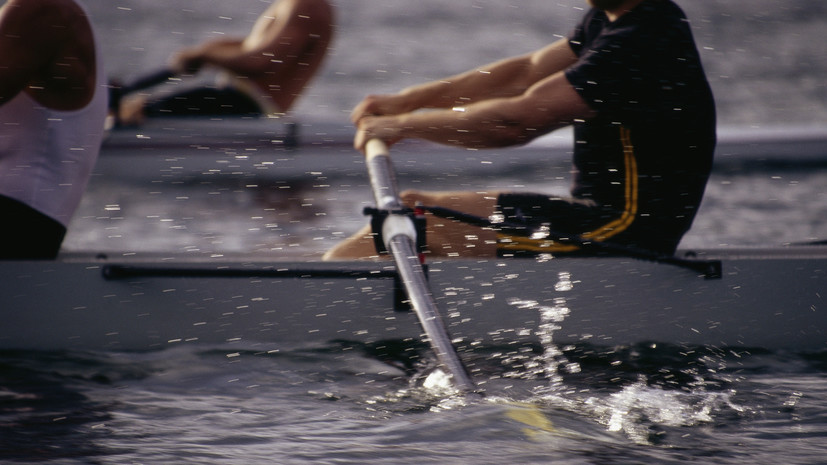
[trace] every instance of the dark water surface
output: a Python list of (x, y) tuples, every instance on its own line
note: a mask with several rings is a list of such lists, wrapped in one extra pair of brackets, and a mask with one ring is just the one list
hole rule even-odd
[[(0, 396), (0, 460), (6, 462), (67, 463), (239, 463), (653, 463), (821, 463), (827, 426), (825, 356), (714, 351), (708, 348), (638, 347), (598, 351), (590, 347), (569, 347), (553, 359), (560, 372), (551, 369), (549, 353), (511, 354), (493, 349), (464, 355), (466, 361), (485, 370), (486, 399), (469, 401), (446, 393), (445, 385), (425, 387), (405, 373), (403, 360), (385, 352), (380, 362), (371, 348), (343, 345), (273, 354), (190, 348), (151, 353), (1, 353), (0, 364), (3, 380)], [(422, 345), (403, 350), (408, 356)]]

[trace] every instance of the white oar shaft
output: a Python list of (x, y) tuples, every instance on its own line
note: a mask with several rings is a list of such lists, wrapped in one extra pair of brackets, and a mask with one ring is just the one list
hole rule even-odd
[[(439, 361), (451, 374), (457, 387), (462, 391), (470, 392), (475, 390), (475, 386), (454, 348), (447, 330), (432, 295), (416, 249), (416, 231), (411, 219), (406, 216), (390, 215), (390, 223), (387, 219), (383, 228), (384, 243), (393, 257), (410, 301)], [(395, 174), (387, 147), (381, 140), (373, 139), (368, 142), (366, 149), (366, 161), (377, 208), (394, 210), (402, 207)]]

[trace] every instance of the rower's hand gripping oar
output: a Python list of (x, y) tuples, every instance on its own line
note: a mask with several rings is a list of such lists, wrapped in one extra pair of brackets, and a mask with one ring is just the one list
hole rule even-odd
[(174, 77), (178, 74), (170, 68), (161, 68), (154, 72), (143, 75), (132, 82), (121, 87), (121, 95), (125, 95), (131, 93), (161, 84)]
[(116, 122), (120, 109), (120, 105), (122, 98), (131, 93), (146, 89), (163, 83), (174, 77), (178, 74), (170, 68), (165, 67), (153, 72), (144, 75), (140, 77), (128, 84), (122, 85), (114, 83), (110, 83), (109, 90), (109, 108), (116, 118)]
[(417, 233), (412, 219), (406, 214), (402, 213), (405, 209), (400, 198), (395, 174), (387, 147), (383, 142), (377, 139), (371, 139), (366, 146), (366, 162), (377, 209), (387, 212), (381, 226), (381, 234), (386, 249), (392, 255), (411, 304), (433, 349), (436, 353), (438, 361), (451, 375), (456, 386), (462, 392), (477, 392), (475, 386), (452, 344), (447, 330), (430, 291), (417, 249)]

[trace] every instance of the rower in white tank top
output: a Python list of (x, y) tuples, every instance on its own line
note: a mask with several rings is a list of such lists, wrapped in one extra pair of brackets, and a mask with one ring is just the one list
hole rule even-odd
[[(95, 42), (93, 32), (85, 10), (73, 0), (9, 0), (0, 10), (0, 195), (29, 207), (63, 226), (67, 226), (79, 204), (99, 153), (107, 109), (107, 92), (105, 74)], [(13, 240), (10, 230), (25, 230), (27, 224), (20, 217), (10, 218), (8, 213), (0, 211), (0, 239)], [(43, 30), (58, 31), (44, 34)]]

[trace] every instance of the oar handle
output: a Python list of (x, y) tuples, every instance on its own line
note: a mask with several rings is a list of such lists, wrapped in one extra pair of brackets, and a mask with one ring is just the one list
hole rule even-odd
[[(393, 211), (401, 211), (404, 206), (401, 202), (397, 180), (392, 161), (390, 157), (387, 145), (379, 139), (370, 139), (366, 145), (366, 163), (376, 205), (378, 210)], [(416, 228), (409, 215), (395, 214), (390, 214), (384, 217), (381, 230), (381, 238), (384, 242), (385, 249), (390, 250), (389, 243), (394, 236), (401, 235), (408, 237), (416, 245), (417, 235)]]
[(369, 140), (366, 144), (366, 158), (369, 160), (375, 157), (380, 156), (389, 156), (389, 151), (387, 146), (382, 140), (374, 138)]
[(139, 77), (130, 83), (121, 87), (120, 92), (121, 96), (157, 85), (165, 82), (171, 78), (177, 76), (176, 72), (169, 68), (163, 68)]
[(399, 196), (399, 190), (395, 172), (389, 153), (387, 145), (382, 141), (378, 139), (370, 139), (366, 145), (366, 162), (373, 190), (373, 193), (377, 208), (384, 209), (396, 209), (402, 206)]

